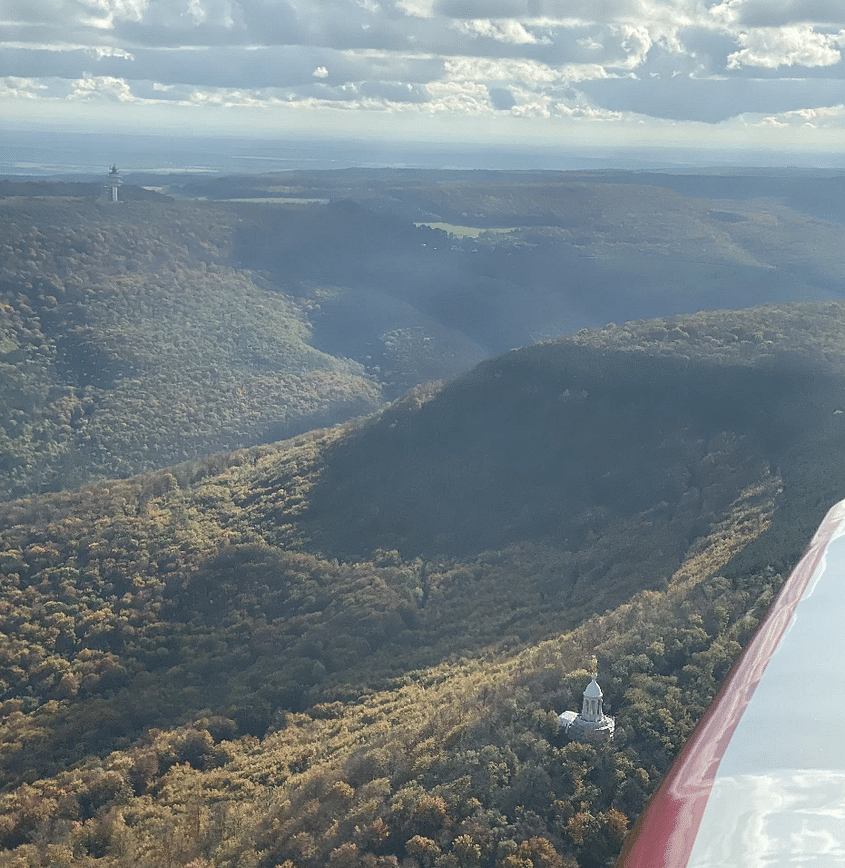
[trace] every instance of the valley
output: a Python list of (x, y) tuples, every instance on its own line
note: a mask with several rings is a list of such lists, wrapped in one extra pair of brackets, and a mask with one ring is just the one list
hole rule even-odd
[[(0, 202), (4, 233), (0, 319), (3, 497), (0, 508), (0, 866), (255, 868), (599, 868), (612, 864), (624, 838), (827, 511), (845, 489), (845, 308), (838, 284), (841, 225), (803, 214), (787, 196), (703, 200), (657, 184), (635, 186), (608, 179), (503, 177), (482, 197), (482, 180), (360, 174), (352, 182), (340, 173), (268, 181), (159, 184), (161, 197), (108, 206), (81, 196), (7, 194)], [(557, 713), (578, 707), (594, 663), (617, 729), (610, 745), (568, 743), (558, 731)], [(280, 195), (330, 204), (221, 201)], [(478, 229), (476, 235), (414, 225), (427, 222)]]

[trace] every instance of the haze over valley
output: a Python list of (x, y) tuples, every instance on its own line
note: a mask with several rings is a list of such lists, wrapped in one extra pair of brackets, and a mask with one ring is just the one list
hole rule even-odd
[(353, 170), (218, 178), (127, 176), (117, 208), (103, 201), (103, 180), (35, 182), (11, 178), (0, 182), (0, 219), (3, 223), (3, 400), (7, 409), (0, 446), (6, 497), (152, 470), (173, 463), (285, 437), (375, 410), (417, 384), (453, 376), (500, 352), (588, 328), (647, 317), (802, 300), (841, 299), (842, 175), (810, 172), (680, 175), (613, 172), (567, 173)]

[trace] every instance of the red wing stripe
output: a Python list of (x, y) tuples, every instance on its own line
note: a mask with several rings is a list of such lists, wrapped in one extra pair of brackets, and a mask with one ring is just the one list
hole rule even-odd
[(845, 500), (829, 511), (804, 555), (781, 590), (768, 615), (739, 659), (659, 788), (648, 804), (625, 844), (616, 868), (686, 868), (716, 776), (719, 764), (770, 659), (782, 638), (793, 616), (797, 605), (822, 559), (826, 548), (845, 520)]

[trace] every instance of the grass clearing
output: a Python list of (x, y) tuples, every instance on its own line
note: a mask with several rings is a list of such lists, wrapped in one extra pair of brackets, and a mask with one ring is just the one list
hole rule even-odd
[(477, 238), (483, 235), (506, 235), (516, 231), (520, 228), (518, 227), (494, 228), (474, 227), (447, 223), (445, 222), (416, 222), (414, 226), (421, 227), (426, 227), (443, 231), (455, 238)]

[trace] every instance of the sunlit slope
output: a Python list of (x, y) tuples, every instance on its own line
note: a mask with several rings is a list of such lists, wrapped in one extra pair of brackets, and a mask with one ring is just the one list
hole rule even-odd
[[(83, 664), (79, 652), (90, 643), (96, 659), (128, 660), (95, 691), (130, 690), (134, 673), (147, 671), (210, 682), (194, 701), (228, 707), (233, 695), (259, 697), (265, 720), (273, 707), (302, 707), (325, 691), (343, 690), (350, 669), (386, 674), (428, 663), (455, 651), (473, 653), (502, 641), (533, 641), (621, 602), (642, 588), (664, 589), (696, 539), (707, 534), (748, 486), (786, 486), (778, 509), (790, 513), (792, 526), (778, 544), (787, 553), (803, 539), (841, 480), (842, 404), (841, 306), (813, 305), (639, 323), (516, 351), (485, 363), (449, 385), (416, 390), (371, 420), (153, 475), (9, 505), (3, 513), (9, 600), (42, 594), (68, 608), (67, 634), (50, 653), (68, 662), (34, 676), (13, 670), (11, 695), (32, 682), (37, 695), (52, 695), (59, 673)], [(262, 635), (269, 652), (250, 657), (256, 675), (247, 678), (229, 655)], [(232, 630), (225, 647), (212, 642), (201, 674), (193, 668), (197, 632), (208, 637)], [(49, 617), (38, 606), (27, 617)], [(260, 620), (264, 628), (238, 632)]]
[[(0, 809), (0, 864), (22, 857), (43, 864), (75, 864), (185, 865), (202, 858), (214, 865), (361, 865), (423, 867), (440, 855), (491, 867), (602, 866), (680, 745), (828, 506), (845, 488), (843, 306), (807, 304), (631, 323), (505, 354), (446, 385), (417, 389), (372, 418), (152, 474), (0, 505), (2, 593), (0, 612), (0, 765), (6, 793)], [(607, 701), (618, 715), (618, 740), (611, 750), (566, 746), (556, 739), (553, 712), (577, 705), (591, 655), (597, 653)]]
[[(701, 713), (719, 680), (747, 639), (781, 578), (770, 565), (739, 580), (730, 558), (768, 529), (777, 486), (755, 486), (742, 491), (724, 520), (696, 542), (666, 593), (644, 592), (615, 610), (523, 650), (489, 649), (482, 657), (462, 657), (425, 669), (407, 672), (383, 690), (364, 687), (348, 702), (320, 702), (303, 713), (278, 715), (273, 730), (263, 739), (237, 736), (237, 725), (229, 717), (192, 715), (184, 725), (151, 731), (141, 742), (89, 757), (49, 778), (10, 788), (0, 802), (0, 865), (27, 858), (36, 864), (187, 866), (200, 857), (207, 866), (291, 865), (315, 868), (344, 861), (350, 865), (415, 866), (421, 851), (456, 859), (469, 857), (473, 865), (596, 868), (613, 857), (631, 823)], [(607, 706), (612, 704), (618, 727), (614, 747), (567, 746), (557, 735), (555, 710), (577, 707), (593, 654), (597, 653)], [(84, 726), (112, 730), (116, 720), (111, 705), (89, 698), (87, 711), (63, 721), (62, 710), (53, 702), (31, 716), (17, 713), (9, 702), (4, 728), (11, 751), (28, 738), (30, 748), (56, 727), (65, 737)], [(39, 862), (39, 846), (28, 842), (48, 838), (41, 850), (50, 862)], [(178, 693), (146, 697), (170, 703)]]

